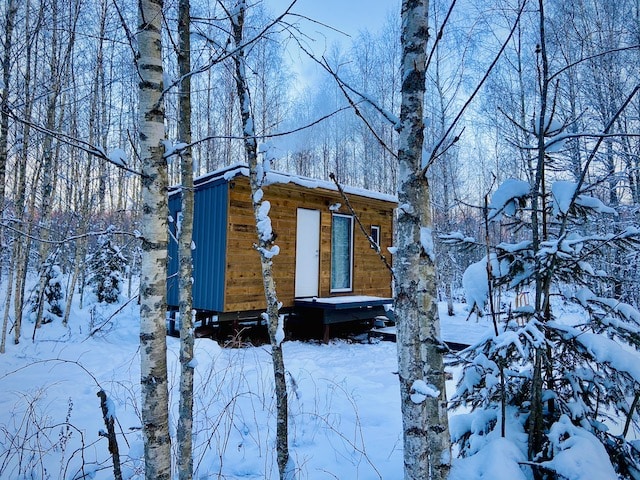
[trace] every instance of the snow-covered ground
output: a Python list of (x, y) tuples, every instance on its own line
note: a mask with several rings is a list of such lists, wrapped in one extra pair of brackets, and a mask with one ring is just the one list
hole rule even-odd
[[(36, 334), (36, 342), (31, 341), (32, 325), (26, 325), (21, 344), (9, 343), (0, 363), (0, 479), (108, 479), (114, 477), (106, 438), (99, 434), (105, 429), (96, 392), (103, 388), (114, 405), (124, 479), (142, 479), (143, 444), (140, 431), (138, 329), (137, 305), (133, 302), (109, 320), (110, 315), (121, 306), (101, 306), (73, 311), (68, 330), (57, 324), (44, 325)], [(287, 341), (283, 344), (288, 374), (290, 410), (290, 446), (300, 479), (402, 479), (402, 443), (395, 343), (384, 341), (371, 344), (335, 340), (330, 343)], [(277, 478), (274, 442), (275, 430), (275, 404), (268, 346), (226, 350), (210, 339), (196, 339), (195, 443), (196, 479)], [(498, 438), (480, 457), (457, 462), (452, 478), (466, 480), (476, 478), (508, 479), (525, 478), (515, 462), (524, 458), (513, 443)], [(468, 312), (460, 305), (456, 305), (456, 317), (449, 317), (440, 309), (445, 340), (461, 343), (475, 342), (489, 330), (488, 320), (472, 318), (465, 322)], [(173, 429), (176, 425), (179, 339), (168, 338)], [(490, 454), (492, 450), (514, 461), (498, 462)]]

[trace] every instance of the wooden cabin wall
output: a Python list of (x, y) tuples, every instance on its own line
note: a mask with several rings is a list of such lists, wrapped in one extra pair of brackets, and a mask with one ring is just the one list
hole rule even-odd
[[(332, 213), (328, 207), (335, 203), (344, 203), (337, 192), (321, 189), (310, 189), (291, 184), (274, 184), (265, 188), (264, 199), (271, 203), (270, 215), (273, 229), (277, 236), (275, 242), (280, 248), (280, 253), (274, 259), (274, 275), (279, 299), (285, 307), (292, 307), (294, 299), (297, 208), (320, 210), (321, 224), (319, 297), (330, 297), (331, 261), (331, 225)], [(225, 312), (265, 309), (264, 293), (258, 253), (253, 249), (255, 238), (255, 225), (250, 198), (250, 190), (247, 177), (237, 177), (229, 183), (229, 207), (227, 241), (227, 260), (225, 302)], [(353, 290), (340, 295), (369, 295), (385, 297), (391, 297), (391, 275), (354, 222), (354, 247)], [(372, 224), (381, 226), (380, 238), (381, 246), (389, 260), (391, 256), (385, 249), (392, 244), (393, 210), (394, 204), (378, 200), (355, 196), (348, 196), (367, 231)], [(337, 213), (349, 214), (348, 209), (343, 205)]]

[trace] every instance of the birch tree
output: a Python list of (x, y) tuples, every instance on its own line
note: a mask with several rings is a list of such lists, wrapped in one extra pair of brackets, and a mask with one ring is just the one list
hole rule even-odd
[(140, 337), (142, 410), (143, 432), (145, 448), (145, 479), (150, 480), (169, 480), (171, 476), (171, 454), (168, 415), (168, 402), (165, 316), (166, 308), (167, 216), (167, 167), (163, 152), (164, 127), (162, 45), (161, 37), (163, 0), (139, 0), (139, 18), (137, 67), (140, 79), (139, 88), (139, 153), (142, 165), (142, 198), (141, 237), (143, 253), (141, 265), (140, 292), (140, 314), (141, 318)]
[[(5, 197), (5, 187), (7, 156), (9, 117), (6, 109), (8, 106), (10, 89), (9, 84), (11, 68), (12, 41), (14, 25), (14, 21), (18, 7), (16, 0), (9, 0), (5, 8), (4, 50), (2, 61), (2, 78), (0, 82), (0, 213), (4, 213)], [(4, 247), (4, 241), (3, 230), (0, 226), (0, 246)], [(0, 280), (2, 277), (2, 268), (0, 268)]]
[(245, 152), (250, 171), (250, 183), (254, 215), (256, 223), (257, 240), (255, 247), (260, 255), (261, 268), (267, 309), (264, 317), (267, 323), (270, 340), (275, 384), (277, 411), (276, 452), (280, 480), (293, 478), (293, 467), (290, 463), (288, 444), (288, 403), (284, 361), (281, 343), (284, 337), (283, 318), (279, 314), (279, 302), (277, 296), (276, 286), (272, 271), (272, 257), (278, 254), (278, 247), (272, 243), (274, 239), (269, 217), (269, 202), (263, 199), (262, 184), (268, 160), (262, 165), (258, 165), (258, 150), (254, 127), (251, 100), (246, 71), (246, 45), (244, 35), (244, 27), (246, 4), (241, 0), (236, 5), (230, 16), (235, 52), (233, 56), (235, 67), (235, 78), (242, 121)]
[[(104, 113), (107, 107), (104, 101), (104, 94), (100, 105), (101, 90), (105, 88), (103, 71), (104, 65), (104, 48), (107, 16), (107, 1), (103, 0), (100, 6), (97, 47), (95, 54), (95, 63), (92, 81), (88, 115), (88, 140), (91, 145), (96, 144), (97, 131), (105, 125), (99, 125), (100, 110)], [(63, 325), (67, 325), (71, 311), (71, 307), (77, 282), (82, 272), (87, 251), (88, 237), (82, 237), (76, 242), (75, 251), (75, 257), (73, 263), (73, 270), (68, 290), (63, 320)], [(80, 184), (83, 186), (77, 208), (79, 212), (82, 224), (89, 221), (92, 192), (91, 181), (92, 176), (87, 174)], [(86, 154), (86, 167), (88, 172), (94, 171), (94, 159), (92, 154)], [(82, 308), (82, 295), (80, 304)]]
[(182, 217), (178, 239), (179, 257), (179, 302), (181, 326), (180, 331), (180, 363), (181, 367), (180, 384), (179, 416), (177, 433), (178, 451), (178, 474), (180, 480), (192, 479), (193, 471), (192, 436), (193, 414), (193, 364), (194, 346), (192, 296), (192, 240), (194, 207), (193, 166), (191, 149), (188, 145), (191, 141), (191, 117), (190, 42), (190, 0), (180, 0), (178, 7), (178, 67), (181, 80), (178, 97), (178, 141), (186, 147), (180, 152), (182, 185), (181, 195), (182, 207)]
[[(17, 10), (17, 2), (13, 0), (9, 0), (6, 7), (5, 24), (4, 55), (2, 61), (2, 90), (0, 94), (0, 215), (4, 216), (5, 208), (5, 194), (6, 172), (8, 137), (9, 117), (5, 110), (9, 100), (9, 87), (12, 41), (14, 22)], [(0, 354), (5, 352), (6, 337), (8, 324), (8, 314), (10, 306), (11, 293), (11, 289), (13, 282), (13, 269), (9, 268), (8, 274), (6, 294), (6, 301), (2, 324), (2, 330), (0, 344)], [(4, 237), (4, 230), (0, 225), (0, 248), (5, 252)], [(2, 264), (0, 264), (0, 280), (2, 277)], [(2, 217), (0, 220), (5, 221)]]
[[(36, 34), (44, 23), (44, 8), (39, 9), (35, 19), (31, 20), (31, 11), (29, 0), (26, 4), (24, 20), (24, 29), (30, 40), (26, 44), (24, 52), (24, 71), (23, 78), (24, 84), (22, 94), (25, 100), (22, 116), (29, 121), (32, 117), (37, 93), (32, 84), (32, 80), (35, 76), (34, 67), (40, 57), (35, 40)], [(32, 222), (28, 222), (27, 231), (28, 236), (18, 236), (14, 245), (13, 265), (11, 269), (15, 271), (14, 319), (13, 331), (15, 344), (19, 343), (21, 335), (28, 260), (31, 249), (31, 242), (28, 237), (31, 233), (33, 226)], [(29, 156), (28, 152), (32, 136), (31, 124), (28, 122), (23, 125), (18, 160), (15, 198), (17, 219), (21, 221), (33, 215), (36, 196), (34, 187), (32, 194), (27, 199), (27, 165)], [(39, 171), (34, 180), (34, 185), (38, 181)], [(6, 309), (5, 316), (9, 315)]]
[[(40, 327), (43, 319), (44, 296), (46, 285), (49, 280), (57, 252), (52, 252), (48, 241), (51, 235), (51, 216), (54, 204), (56, 180), (55, 173), (58, 167), (60, 149), (52, 135), (45, 135), (42, 142), (42, 169), (39, 220), (39, 235), (44, 241), (40, 242), (39, 251), (41, 266), (39, 285), (37, 291), (35, 328), (32, 337), (35, 338), (36, 329)], [(61, 16), (61, 6), (54, 2), (51, 6), (51, 19), (54, 31), (60, 28), (70, 28), (70, 34), (65, 44), (57, 35), (53, 35), (50, 50), (49, 74), (51, 79), (50, 90), (46, 104), (45, 119), (45, 128), (50, 131), (55, 131), (59, 124), (58, 110), (62, 110), (61, 106), (64, 86), (70, 74), (70, 63), (76, 38), (76, 29), (80, 11), (80, 2), (76, 2), (71, 5), (70, 16), (67, 24)]]
[(404, 462), (405, 479), (445, 479), (450, 468), (450, 445), (440, 329), (437, 306), (435, 269), (432, 234), (432, 218), (428, 183), (423, 171), (422, 156), (424, 137), (423, 109), (425, 90), (426, 47), (428, 38), (427, 18), (428, 0), (403, 0), (401, 13), (402, 79), (398, 158), (398, 183), (397, 190), (399, 205), (395, 239), (397, 250), (394, 260), (395, 280), (395, 309), (397, 320), (397, 341), (402, 414), (403, 418)]

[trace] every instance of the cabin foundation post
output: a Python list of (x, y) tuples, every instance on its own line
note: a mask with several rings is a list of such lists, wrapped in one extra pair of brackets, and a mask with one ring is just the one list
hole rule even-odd
[(174, 310), (169, 310), (168, 335), (172, 336), (176, 336), (177, 332), (175, 326), (176, 320), (176, 311)]
[(330, 324), (326, 323), (324, 326), (323, 337), (323, 342), (324, 344), (328, 344), (329, 343), (330, 335)]
[(239, 337), (240, 333), (240, 326), (238, 318), (235, 318), (233, 321), (233, 329), (234, 337), (237, 338)]

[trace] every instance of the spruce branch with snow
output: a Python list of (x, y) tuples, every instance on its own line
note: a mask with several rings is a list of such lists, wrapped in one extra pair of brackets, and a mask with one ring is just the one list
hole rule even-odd
[[(510, 178), (496, 189), (486, 210), (486, 220), (500, 224), (511, 240), (492, 244), (487, 234), (488, 255), (467, 268), (462, 279), (471, 307), (482, 310), (488, 304), (497, 321), (494, 333), (464, 351), (458, 359), (463, 368), (452, 407), (468, 406), (475, 412), (474, 423), (455, 424), (454, 436), (464, 456), (471, 457), (490, 444), (478, 436), (497, 435), (512, 440), (525, 433), (529, 438), (529, 467), (536, 479), (547, 475), (574, 478), (569, 463), (589, 451), (602, 466), (604, 478), (637, 478), (640, 473), (640, 453), (637, 442), (627, 435), (630, 430), (639, 428), (636, 393), (640, 387), (640, 373), (636, 359), (640, 349), (640, 311), (616, 295), (615, 280), (601, 259), (634, 254), (640, 244), (640, 231), (628, 218), (589, 193), (591, 186), (550, 178), (552, 170), (547, 164), (549, 156), (556, 153), (544, 150), (539, 157), (539, 173), (531, 183)], [(450, 243), (463, 243), (464, 235), (456, 234), (445, 237)], [(523, 292), (531, 293), (531, 303), (521, 300)], [(563, 129), (562, 124), (550, 123), (546, 129)]]

